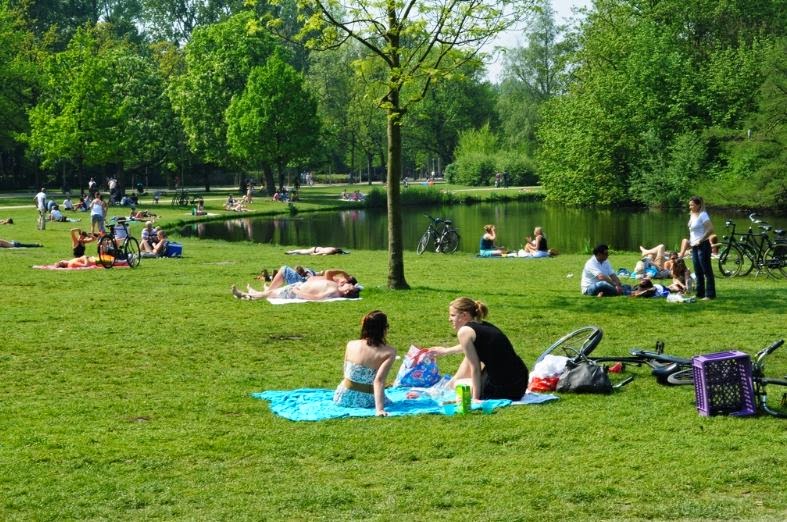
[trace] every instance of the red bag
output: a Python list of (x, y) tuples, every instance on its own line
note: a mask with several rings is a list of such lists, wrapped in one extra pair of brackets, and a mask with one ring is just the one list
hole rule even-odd
[(527, 391), (532, 392), (546, 392), (553, 391), (556, 389), (559, 379), (558, 375), (553, 377), (533, 377), (530, 382), (528, 386)]

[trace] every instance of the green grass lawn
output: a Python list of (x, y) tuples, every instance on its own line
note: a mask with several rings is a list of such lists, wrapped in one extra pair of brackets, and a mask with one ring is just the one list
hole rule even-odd
[[(286, 257), (283, 247), (184, 238), (183, 259), (144, 259), (139, 268), (66, 272), (32, 270), (30, 266), (70, 257), (69, 224), (50, 223), (45, 232), (36, 231), (32, 200), (19, 196), (28, 209), (0, 209), (0, 217), (14, 217), (16, 225), (0, 227), (0, 238), (44, 243), (44, 249), (0, 250), (3, 288), (0, 355), (0, 520), (106, 519), (271, 520), (427, 520), (708, 519), (784, 520), (787, 516), (785, 484), (787, 424), (778, 418), (699, 417), (691, 387), (660, 387), (645, 369), (632, 369), (636, 380), (611, 396), (565, 396), (549, 405), (508, 407), (489, 415), (370, 418), (296, 424), (270, 414), (265, 402), (249, 398), (254, 391), (303, 387), (335, 387), (341, 376), (344, 344), (358, 335), (360, 316), (374, 308), (387, 312), (391, 326), (388, 340), (403, 353), (411, 343), (442, 346), (456, 339), (447, 319), (447, 302), (462, 294), (483, 300), (490, 306), (490, 321), (504, 329), (529, 367), (545, 347), (571, 329), (594, 323), (606, 331), (598, 353), (623, 355), (633, 346), (651, 348), (661, 338), (670, 353), (686, 356), (735, 348), (751, 353), (786, 334), (785, 282), (751, 278), (718, 281), (718, 300), (678, 306), (661, 300), (597, 299), (580, 296), (578, 284), (585, 255), (562, 255), (551, 260), (479, 259), (468, 255), (404, 254), (409, 292), (386, 290), (387, 260), (385, 252), (354, 251), (345, 257)], [(307, 264), (319, 270), (339, 264), (365, 284), (362, 301), (281, 306), (236, 300), (229, 295), (230, 284), (245, 286), (262, 267), (270, 269), (285, 263)], [(772, 355), (770, 373), (787, 375), (787, 350)], [(189, 218), (186, 210), (159, 206), (165, 223)], [(305, 209), (333, 203), (333, 188), (300, 205)], [(621, 252), (610, 259), (615, 267), (633, 267), (638, 255)], [(253, 208), (265, 212), (287, 209), (285, 205), (260, 200)], [(459, 362), (459, 357), (440, 359), (441, 370), (451, 373)], [(218, 212), (222, 201), (208, 201), (208, 211)]]

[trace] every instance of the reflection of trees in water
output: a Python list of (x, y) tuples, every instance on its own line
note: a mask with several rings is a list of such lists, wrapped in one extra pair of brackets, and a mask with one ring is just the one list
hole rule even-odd
[[(676, 248), (680, 240), (687, 232), (687, 212), (682, 210), (654, 211), (630, 209), (594, 209), (532, 203), (495, 203), (457, 206), (441, 208), (405, 208), (402, 216), (404, 245), (406, 250), (414, 250), (419, 238), (429, 223), (424, 214), (451, 219), (461, 235), (460, 250), (467, 253), (476, 252), (484, 223), (495, 223), (498, 229), (499, 243), (509, 248), (519, 248), (526, 236), (531, 235), (536, 226), (542, 226), (550, 246), (564, 253), (576, 253), (603, 241), (616, 250), (637, 251), (640, 244), (650, 246), (663, 242), (668, 248)], [(287, 216), (274, 218), (244, 218), (206, 223), (184, 229), (184, 234), (233, 241), (249, 241), (298, 247), (323, 246), (335, 246), (350, 249), (387, 250), (387, 213), (383, 211), (365, 209), (330, 213), (300, 214), (296, 217)], [(720, 213), (710, 215), (717, 229), (723, 230), (724, 221), (728, 216)], [(767, 220), (777, 227), (784, 226), (785, 219), (766, 216)], [(729, 215), (742, 226), (746, 217)]]

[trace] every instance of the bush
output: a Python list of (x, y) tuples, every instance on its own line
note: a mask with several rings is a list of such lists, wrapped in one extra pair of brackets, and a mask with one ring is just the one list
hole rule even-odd
[(521, 151), (515, 150), (507, 150), (499, 152), (496, 163), (498, 171), (507, 172), (509, 176), (508, 184), (519, 186), (531, 186), (539, 184), (539, 180), (534, 161)]

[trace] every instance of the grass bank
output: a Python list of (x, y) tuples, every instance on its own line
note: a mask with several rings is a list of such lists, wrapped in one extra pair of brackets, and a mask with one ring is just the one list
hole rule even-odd
[[(650, 347), (661, 338), (670, 352), (685, 356), (739, 347), (750, 353), (785, 334), (784, 282), (750, 278), (719, 281), (718, 301), (675, 306), (662, 300), (594, 299), (579, 295), (579, 275), (586, 256), (564, 255), (548, 260), (480, 259), (471, 256), (404, 253), (409, 292), (386, 290), (387, 253), (365, 250), (334, 258), (291, 258), (281, 247), (184, 238), (184, 259), (144, 259), (139, 269), (49, 272), (29, 268), (69, 256), (68, 224), (50, 224), (45, 232), (35, 231), (33, 208), (6, 211), (17, 224), (0, 227), (0, 238), (43, 242), (45, 248), (0, 251), (4, 292), (0, 326), (5, 334), (0, 352), (0, 518), (4, 520), (91, 519), (246, 519), (250, 520), (375, 519), (521, 520), (566, 519), (723, 519), (784, 520), (787, 510), (783, 487), (787, 466), (785, 421), (772, 418), (698, 417), (691, 388), (662, 388), (642, 369), (633, 369), (636, 380), (612, 396), (565, 396), (558, 402), (536, 407), (510, 407), (491, 415), (353, 419), (297, 424), (271, 415), (265, 403), (248, 397), (258, 390), (335, 386), (340, 379), (344, 343), (358, 335), (358, 319), (370, 309), (384, 309), (392, 323), (388, 340), (402, 352), (411, 344), (449, 344), (455, 339), (447, 320), (447, 303), (459, 294), (484, 300), (491, 309), (490, 320), (506, 331), (528, 366), (554, 339), (579, 326), (596, 323), (606, 331), (598, 352), (625, 353), (632, 346)], [(231, 299), (229, 285), (249, 283), (260, 268), (298, 262), (322, 269), (339, 263), (366, 285), (361, 302), (279, 306)], [(772, 356), (774, 374), (787, 374), (787, 351)], [(616, 266), (634, 266), (635, 253), (621, 253), (611, 259)], [(162, 209), (165, 222), (186, 219), (185, 210)], [(459, 359), (441, 359), (441, 370), (453, 372)]]

